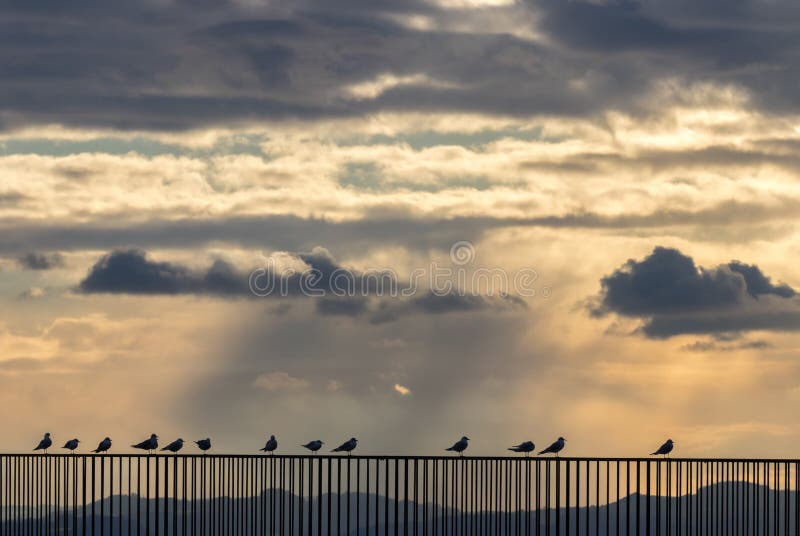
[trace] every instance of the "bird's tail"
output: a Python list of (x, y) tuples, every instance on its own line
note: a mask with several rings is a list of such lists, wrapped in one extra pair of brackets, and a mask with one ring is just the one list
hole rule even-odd
[(654, 452), (649, 455), (653, 456), (651, 455), (656, 455), (660, 454), (656, 451), (657, 452)]
[(455, 450), (451, 447), (444, 449), (447, 451), (453, 451)]
[(98, 453), (99, 451), (99, 449), (95, 449), (95, 450), (90, 451), (93, 453)]

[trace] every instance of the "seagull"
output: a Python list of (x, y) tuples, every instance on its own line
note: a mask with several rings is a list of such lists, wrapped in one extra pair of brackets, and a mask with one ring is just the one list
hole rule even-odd
[(357, 447), (358, 440), (355, 438), (351, 438), (342, 444), (338, 447), (332, 450), (332, 452), (347, 452), (349, 457), (352, 451)]
[(555, 442), (545, 449), (538, 453), (539, 455), (549, 453), (554, 453), (558, 458), (558, 454), (565, 446), (566, 439), (560, 436)]
[(508, 450), (519, 453), (525, 453), (525, 457), (528, 457), (530, 453), (534, 451), (536, 445), (531, 441), (526, 441), (515, 446), (508, 448)]
[[(271, 435), (269, 439), (263, 448), (258, 450), (265, 452), (269, 452), (273, 455), (278, 446), (278, 443), (274, 435)], [(316, 450), (317, 450), (321, 447), (318, 446)]]
[(75, 438), (68, 441), (64, 444), (62, 448), (70, 450), (73, 454), (75, 450), (78, 446), (80, 442), (79, 439)]
[(668, 458), (669, 453), (673, 450), (674, 444), (673, 440), (669, 439), (654, 452), (650, 455), (663, 455)]
[(98, 445), (96, 449), (91, 452), (95, 453), (99, 453), (108, 451), (111, 447), (112, 446), (112, 442), (110, 438), (109, 437), (105, 437)]
[(161, 449), (162, 452), (166, 450), (175, 453), (182, 449), (184, 440), (180, 438), (178, 438)]
[(468, 444), (469, 438), (465, 436), (461, 436), (463, 437), (452, 446), (444, 450), (451, 451), (458, 452), (459, 456), (463, 456), (463, 451), (468, 448)]
[(155, 434), (151, 434), (150, 438), (131, 446), (135, 448), (143, 450), (147, 450), (149, 454), (158, 448), (158, 436)]
[(326, 444), (323, 441), (319, 440), (313, 440), (302, 446), (307, 449), (313, 452), (314, 454), (321, 449), (322, 445)]
[(48, 431), (44, 436), (42, 440), (40, 441), (35, 449), (32, 450), (36, 451), (39, 450), (43, 450), (46, 455), (47, 453), (47, 449), (52, 445), (52, 441), (50, 435), (51, 435)]
[(205, 455), (206, 451), (210, 450), (211, 446), (211, 442), (210, 438), (207, 438), (199, 440), (195, 441), (195, 442), (200, 450), (202, 450)]

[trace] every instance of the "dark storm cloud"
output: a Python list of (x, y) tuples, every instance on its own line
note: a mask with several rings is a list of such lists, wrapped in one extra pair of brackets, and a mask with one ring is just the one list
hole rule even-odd
[(223, 261), (218, 260), (206, 271), (195, 271), (179, 264), (152, 260), (147, 257), (144, 251), (133, 249), (114, 251), (102, 257), (91, 269), (85, 279), (80, 282), (79, 290), (84, 293), (167, 294), (227, 294), (242, 295), (248, 292), (246, 278), (239, 274), (229, 265)]
[(19, 256), (17, 260), (20, 266), (29, 270), (47, 270), (64, 266), (64, 260), (62, 255), (57, 252), (50, 253), (34, 252), (29, 252)]
[[(324, 248), (314, 248), (311, 252), (294, 254), (309, 267), (306, 271), (283, 272), (269, 268), (263, 269), (256, 281), (251, 278), (252, 273), (239, 269), (227, 261), (216, 259), (209, 268), (192, 268), (176, 263), (152, 260), (144, 251), (136, 249), (115, 250), (98, 260), (76, 289), (83, 294), (204, 295), (240, 298), (258, 298), (305, 297), (314, 298), (316, 311), (321, 315), (355, 317), (368, 314), (372, 323), (382, 323), (394, 321), (405, 315), (414, 313), (439, 314), (488, 310), (522, 310), (527, 306), (521, 298), (509, 295), (491, 296), (461, 293), (455, 290), (444, 293), (434, 293), (425, 289), (405, 295), (400, 292), (408, 289), (408, 285), (402, 288), (391, 272), (379, 271), (360, 272), (344, 268)], [(267, 293), (267, 280), (276, 281)], [(251, 286), (251, 281), (255, 281), (255, 292)]]
[(800, 301), (795, 290), (786, 284), (775, 283), (756, 266), (735, 261), (712, 268), (698, 267), (692, 258), (674, 249), (657, 246), (649, 256), (640, 261), (631, 259), (613, 273), (601, 279), (601, 293), (597, 303), (591, 306), (592, 315), (603, 316), (610, 313), (644, 319), (642, 332), (650, 337), (662, 338), (680, 334), (711, 334), (757, 330), (800, 330)]
[[(653, 82), (664, 78), (729, 83), (748, 89), (763, 108), (797, 110), (794, 89), (798, 79), (798, 10), (790, 1), (740, 3), (738, 9), (720, 9), (717, 2), (671, 3), (661, 1), (596, 3), (540, 0), (498, 9), (516, 10), (518, 22), (539, 20), (548, 41), (537, 42), (507, 35), (445, 31), (438, 24), (425, 31), (398, 24), (396, 17), (422, 15), (445, 23), (455, 15), (428, 2), (350, 0), (336, 3), (308, 0), (244, 7), (232, 2), (171, 2), (158, 7), (148, 2), (128, 2), (120, 7), (101, 2), (53, 2), (5, 3), (0, 10), (0, 68), (0, 108), (5, 128), (36, 123), (169, 130), (270, 119), (356, 116), (378, 111), (463, 111), (511, 115), (587, 115), (615, 108), (637, 113), (657, 106), (648, 97)], [(345, 99), (343, 88), (384, 74), (429, 76), (445, 85), (414, 84), (390, 89), (374, 100)], [(477, 24), (493, 10), (460, 10), (458, 16)], [(584, 82), (581, 91), (574, 90), (575, 80)]]

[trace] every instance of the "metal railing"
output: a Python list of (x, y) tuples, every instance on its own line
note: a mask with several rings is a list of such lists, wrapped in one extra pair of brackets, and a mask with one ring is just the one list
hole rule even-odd
[(556, 458), (370, 456), (114, 455), (9, 455), (0, 455), (0, 534), (205, 535), (229, 534), (312, 535), (342, 534), (387, 535), (490, 535), (733, 534), (800, 534), (800, 460), (605, 458)]

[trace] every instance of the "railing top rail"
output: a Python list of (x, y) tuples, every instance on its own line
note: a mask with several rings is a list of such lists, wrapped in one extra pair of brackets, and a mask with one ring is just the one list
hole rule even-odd
[(666, 458), (653, 456), (647, 457), (573, 457), (533, 456), (529, 457), (517, 456), (468, 456), (436, 455), (432, 456), (418, 455), (354, 455), (350, 456), (326, 454), (319, 455), (301, 454), (245, 454), (223, 453), (208, 454), (196, 453), (168, 453), (150, 454), (128, 453), (104, 453), (100, 454), (88, 453), (51, 453), (47, 454), (26, 452), (28, 453), (0, 453), (0, 458), (114, 458), (169, 459), (173, 458), (222, 459), (294, 459), (355, 460), (414, 460), (423, 461), (446, 460), (483, 461), (512, 461), (587, 462), (636, 463), (659, 462), (684, 463), (693, 462), (710, 463), (717, 462), (734, 463), (800, 463), (800, 458), (692, 458), (676, 457)]

